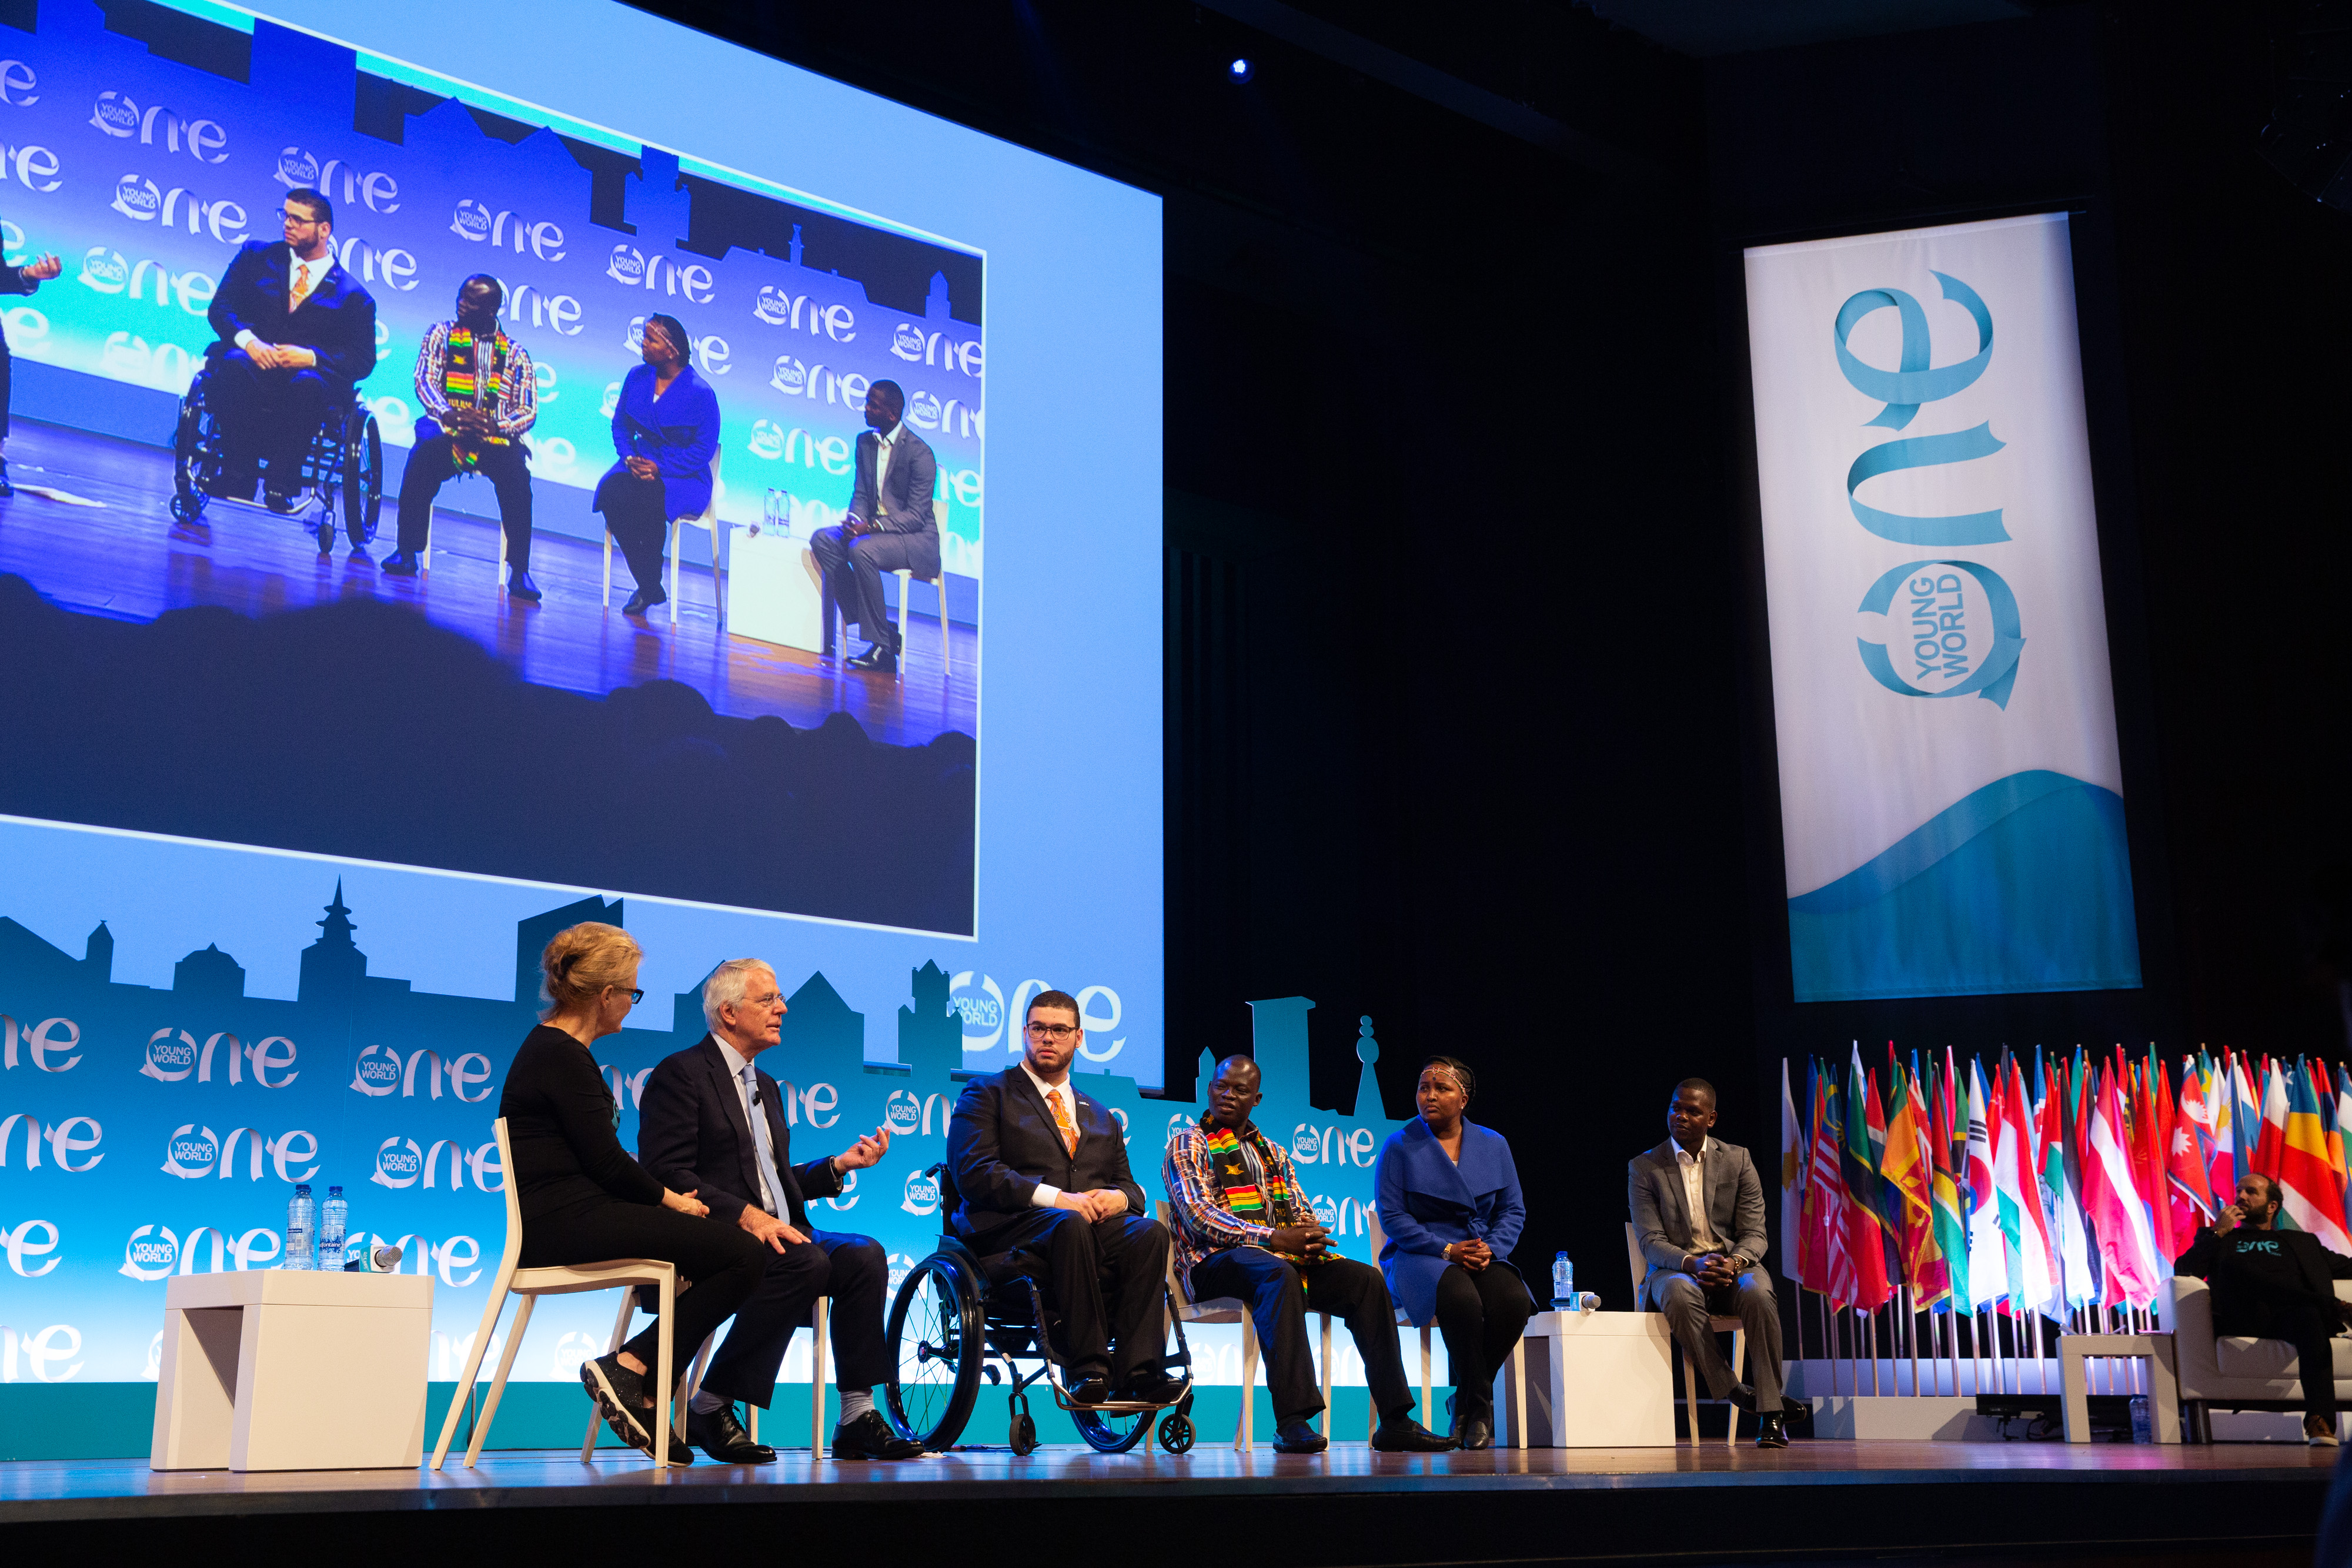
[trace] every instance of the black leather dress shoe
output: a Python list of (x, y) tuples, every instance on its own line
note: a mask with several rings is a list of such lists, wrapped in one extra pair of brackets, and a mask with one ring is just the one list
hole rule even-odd
[(1759, 1414), (1757, 1445), (1759, 1448), (1781, 1448), (1789, 1446), (1784, 1413), (1777, 1411)]
[(643, 617), (649, 609), (667, 601), (666, 592), (658, 588), (648, 590), (640, 587), (625, 603), (623, 612), (625, 616)]
[(1741, 1410), (1752, 1414), (1757, 1411), (1757, 1396), (1753, 1386), (1743, 1383), (1736, 1385), (1727, 1396), (1728, 1402)]
[(867, 1409), (853, 1419), (838, 1424), (831, 1440), (831, 1455), (836, 1460), (905, 1460), (921, 1458), (925, 1452), (921, 1445), (898, 1435), (887, 1423), (877, 1409)]
[(1407, 1415), (1401, 1417), (1383, 1416), (1370, 1439), (1371, 1449), (1382, 1452), (1449, 1452), (1456, 1447), (1454, 1439), (1431, 1432)]
[(1171, 1404), (1181, 1396), (1185, 1385), (1182, 1380), (1161, 1371), (1145, 1371), (1133, 1375), (1120, 1393), (1120, 1397), (1159, 1405)]
[(383, 558), (379, 568), (384, 574), (401, 576), (416, 576), (420, 570), (418, 556), (413, 552), (396, 550)]
[(512, 574), (508, 584), (507, 591), (509, 598), (529, 602), (536, 602), (541, 600), (541, 594), (527, 572), (518, 571)]
[(877, 642), (864, 653), (846, 661), (846, 667), (863, 672), (894, 674), (897, 670), (897, 656), (895, 651)]
[(1100, 1371), (1082, 1370), (1074, 1374), (1066, 1386), (1072, 1402), (1081, 1405), (1099, 1405), (1110, 1398), (1110, 1384), (1107, 1374)]
[(738, 1416), (732, 1401), (709, 1413), (688, 1411), (688, 1436), (690, 1441), (714, 1460), (723, 1463), (766, 1464), (774, 1462), (777, 1455), (772, 1448), (754, 1441), (743, 1428)]
[(1304, 1418), (1279, 1423), (1272, 1447), (1276, 1452), (1286, 1454), (1311, 1454), (1322, 1452), (1328, 1447), (1328, 1440), (1315, 1429), (1310, 1420)]
[(1453, 1435), (1457, 1448), (1466, 1451), (1490, 1449), (1494, 1444), (1491, 1421), (1484, 1416), (1471, 1415), (1455, 1418)]
[(296, 497), (292, 492), (283, 491), (274, 487), (265, 486), (264, 502), (268, 510), (278, 515), (290, 515), (296, 508)]

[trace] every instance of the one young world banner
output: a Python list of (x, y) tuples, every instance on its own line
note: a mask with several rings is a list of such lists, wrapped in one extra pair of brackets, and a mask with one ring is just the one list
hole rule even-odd
[(2083, 395), (2068, 226), (2063, 213), (1747, 250), (1745, 264), (1795, 1000), (2136, 988), (2141, 984)]

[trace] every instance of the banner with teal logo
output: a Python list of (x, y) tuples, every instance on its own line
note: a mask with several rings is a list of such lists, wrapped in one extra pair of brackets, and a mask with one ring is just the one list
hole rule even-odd
[(2065, 217), (2051, 214), (1748, 249), (1745, 261), (1794, 995), (1799, 1001), (2135, 988), (2141, 985)]

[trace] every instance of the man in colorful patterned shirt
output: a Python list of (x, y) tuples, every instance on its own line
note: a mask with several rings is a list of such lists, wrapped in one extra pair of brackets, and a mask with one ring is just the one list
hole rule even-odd
[(1310, 1423), (1324, 1406), (1304, 1321), (1309, 1310), (1343, 1318), (1362, 1358), (1370, 1394), (1381, 1416), (1371, 1447), (1383, 1451), (1435, 1452), (1455, 1446), (1412, 1420), (1413, 1401), (1399, 1354), (1394, 1312), (1380, 1269), (1339, 1256), (1297, 1186), (1286, 1153), (1264, 1136), (1249, 1118), (1262, 1098), (1259, 1069), (1248, 1056), (1225, 1058), (1208, 1089), (1208, 1111), (1196, 1124), (1178, 1130), (1166, 1151), (1162, 1183), (1175, 1214), (1176, 1259), (1193, 1300), (1235, 1298), (1247, 1302), (1266, 1358), (1267, 1381), (1278, 1428), (1274, 1448), (1286, 1453), (1316, 1453), (1328, 1445)]
[(489, 480), (499, 503), (510, 574), (507, 588), (510, 599), (535, 602), (542, 597), (528, 574), (532, 528), (528, 450), (521, 439), (536, 419), (535, 369), (528, 353), (499, 327), (504, 290), (496, 278), (476, 274), (460, 285), (455, 319), (431, 328), (421, 345), (414, 382), (425, 412), (403, 476), (398, 504), (398, 549), (382, 563), (383, 572), (414, 576), (429, 538), (432, 505), (442, 485), (455, 476), (478, 473)]

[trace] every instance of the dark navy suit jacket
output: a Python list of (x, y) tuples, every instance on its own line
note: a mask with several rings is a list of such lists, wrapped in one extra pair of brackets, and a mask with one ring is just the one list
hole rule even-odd
[(227, 352), (239, 331), (249, 330), (266, 343), (309, 348), (317, 356), (320, 374), (348, 388), (366, 377), (376, 365), (375, 301), (338, 262), (331, 262), (310, 296), (293, 312), (287, 308), (292, 251), (285, 242), (253, 242), (241, 246), (217, 289), (208, 311), (208, 321), (220, 340), (208, 352)]
[(1442, 1254), (1446, 1244), (1483, 1238), (1497, 1262), (1506, 1262), (1524, 1227), (1527, 1209), (1508, 1144), (1500, 1134), (1465, 1120), (1461, 1162), (1457, 1166), (1418, 1117), (1389, 1137), (1377, 1158), (1374, 1176), (1377, 1207), (1385, 1238), (1380, 1260), (1393, 1299), (1418, 1326), (1433, 1322), (1437, 1281), (1449, 1264)]
[[(649, 1076), (640, 1100), (639, 1164), (673, 1191), (695, 1194), (715, 1218), (734, 1224), (746, 1206), (758, 1206), (757, 1144), (716, 1039), (708, 1034), (695, 1046), (663, 1059)], [(754, 1069), (787, 1211), (777, 1216), (806, 1234), (810, 1230), (805, 1200), (833, 1197), (843, 1188), (828, 1156), (794, 1167), (789, 1162), (790, 1135), (776, 1080)]]
[(1116, 1187), (1127, 1195), (1129, 1215), (1150, 1218), (1151, 1210), (1129, 1169), (1122, 1126), (1101, 1103), (1078, 1091), (1076, 1078), (1069, 1080), (1080, 1136), (1075, 1156), (1067, 1151), (1045, 1100), (1021, 1066), (974, 1078), (968, 1084), (949, 1123), (947, 1158), (960, 1200), (950, 1220), (957, 1234), (986, 1253), (992, 1235), (1033, 1211), (1033, 1196), (1041, 1182), (1068, 1192)]

